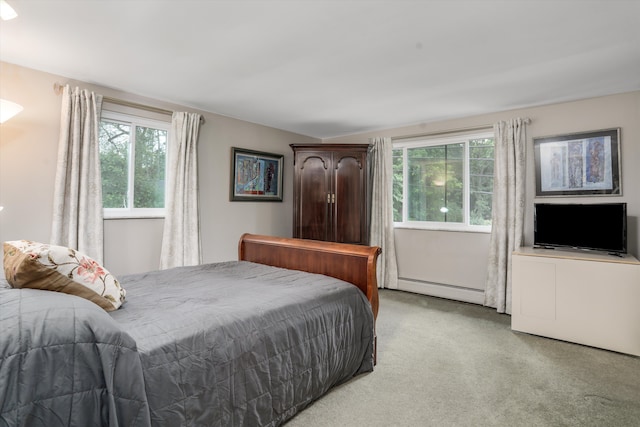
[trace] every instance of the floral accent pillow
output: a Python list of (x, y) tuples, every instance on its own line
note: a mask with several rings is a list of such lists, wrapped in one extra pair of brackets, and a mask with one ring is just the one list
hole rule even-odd
[(13, 288), (30, 288), (62, 292), (86, 298), (108, 311), (116, 310), (122, 305), (125, 299), (126, 292), (115, 277), (95, 260), (76, 250), (65, 247), (46, 244), (25, 240), (4, 242), (4, 270), (6, 279)]

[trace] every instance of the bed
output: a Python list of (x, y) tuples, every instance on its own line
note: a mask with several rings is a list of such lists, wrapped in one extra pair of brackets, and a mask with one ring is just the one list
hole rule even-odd
[(125, 305), (109, 313), (85, 298), (47, 290), (0, 288), (0, 426), (280, 426), (333, 387), (363, 373), (373, 371), (375, 356), (375, 319), (379, 310), (375, 267), (380, 248), (246, 234), (239, 241), (237, 261), (185, 267), (125, 276), (119, 279), (127, 293)]

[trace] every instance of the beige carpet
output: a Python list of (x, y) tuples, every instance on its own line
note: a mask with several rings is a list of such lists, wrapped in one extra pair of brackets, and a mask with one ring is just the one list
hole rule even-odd
[(607, 427), (640, 426), (640, 358), (565, 342), (514, 332), (510, 328), (510, 316), (497, 314), (495, 310), (475, 305), (382, 289), (378, 324), (378, 363), (374, 372), (360, 376), (332, 390), (287, 423), (287, 427), (394, 426), (578, 426)]

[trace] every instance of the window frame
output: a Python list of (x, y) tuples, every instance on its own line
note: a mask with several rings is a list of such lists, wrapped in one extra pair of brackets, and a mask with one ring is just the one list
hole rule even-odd
[[(100, 121), (107, 121), (125, 124), (132, 126), (130, 134), (129, 147), (129, 153), (127, 177), (128, 188), (127, 193), (129, 208), (103, 208), (103, 219), (130, 219), (153, 218), (164, 218), (166, 215), (166, 198), (168, 186), (167, 176), (169, 163), (169, 145), (171, 122), (159, 120), (104, 109), (101, 113)], [(135, 166), (135, 126), (146, 127), (167, 131), (167, 148), (165, 156), (165, 182), (164, 195), (165, 207), (161, 208), (137, 208), (133, 207), (134, 190), (135, 178), (134, 174)]]
[[(392, 150), (403, 149), (402, 163), (403, 167), (403, 198), (402, 215), (403, 221), (394, 223), (395, 228), (432, 230), (439, 231), (453, 231), (487, 233), (491, 233), (491, 225), (470, 225), (470, 176), (469, 141), (476, 139), (493, 139), (495, 144), (495, 132), (491, 129), (486, 130), (446, 136), (427, 136), (405, 139), (397, 139), (393, 141)], [(408, 205), (406, 186), (408, 182), (409, 174), (407, 149), (413, 148), (439, 146), (464, 143), (463, 190), (463, 215), (464, 221), (460, 223), (431, 221), (408, 221)]]

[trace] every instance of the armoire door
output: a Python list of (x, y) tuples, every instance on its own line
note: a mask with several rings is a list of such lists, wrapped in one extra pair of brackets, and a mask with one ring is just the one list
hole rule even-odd
[(333, 169), (332, 184), (333, 188), (332, 203), (332, 230), (331, 241), (343, 243), (366, 244), (368, 241), (366, 221), (367, 217), (367, 173), (366, 152), (358, 151), (351, 152), (347, 151), (335, 151), (333, 155)]
[(324, 241), (331, 240), (331, 191), (331, 179), (332, 157), (330, 152), (302, 152), (295, 155), (295, 184), (296, 191), (294, 195), (294, 237)]

